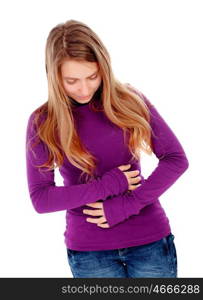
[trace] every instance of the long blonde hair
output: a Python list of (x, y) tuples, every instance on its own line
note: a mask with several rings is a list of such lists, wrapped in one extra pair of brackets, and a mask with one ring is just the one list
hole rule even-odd
[[(49, 157), (47, 161), (36, 167), (45, 168), (47, 170), (51, 170), (62, 165), (64, 160), (64, 155), (76, 167), (82, 170), (82, 174), (92, 177), (96, 166), (96, 159), (85, 147), (82, 143), (74, 126), (74, 120), (72, 112), (72, 104), (63, 87), (60, 68), (64, 60), (71, 59), (80, 61), (97, 62), (101, 73), (102, 83), (99, 89), (100, 102), (103, 111), (110, 121), (120, 127), (126, 138), (126, 131), (130, 132), (128, 146), (133, 158), (139, 161), (141, 149), (148, 154), (152, 154), (151, 136), (150, 115), (148, 107), (144, 101), (143, 94), (129, 85), (123, 84), (116, 79), (112, 71), (110, 57), (106, 48), (95, 32), (84, 23), (74, 20), (69, 20), (55, 26), (50, 32), (47, 39), (45, 51), (46, 61), (46, 71), (48, 83), (48, 100), (34, 111), (34, 122), (37, 129), (36, 137), (38, 142), (43, 141), (46, 145), (49, 151)], [(102, 110), (92, 101), (92, 106), (95, 111)]]

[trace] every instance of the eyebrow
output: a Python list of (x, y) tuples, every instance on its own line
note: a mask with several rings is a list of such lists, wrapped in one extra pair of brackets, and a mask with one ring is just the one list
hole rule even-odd
[[(64, 77), (64, 79), (77, 79), (79, 78), (71, 77)], [(86, 78), (88, 78), (96, 74), (97, 73), (99, 72), (97, 71), (95, 72), (89, 76)]]

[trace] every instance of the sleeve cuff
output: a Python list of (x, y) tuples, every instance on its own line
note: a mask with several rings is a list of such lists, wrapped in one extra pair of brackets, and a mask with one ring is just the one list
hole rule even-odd
[(104, 194), (103, 200), (104, 200), (109, 196), (116, 196), (127, 191), (128, 189), (128, 181), (126, 177), (120, 169), (117, 168), (119, 167), (116, 167), (107, 172), (102, 176), (102, 180), (101, 183), (103, 188)]
[(103, 206), (104, 214), (109, 225), (111, 227), (125, 220), (126, 219), (125, 214), (123, 207), (123, 198), (117, 199), (119, 197), (113, 197), (115, 198), (111, 198), (105, 201), (103, 201)]
[(122, 171), (117, 167), (111, 170), (112, 172), (115, 176), (118, 182), (119, 186), (119, 193), (122, 193), (127, 191), (128, 189), (128, 182), (127, 178), (124, 174), (123, 171)]
[(111, 227), (127, 219), (131, 216), (134, 215), (138, 215), (143, 206), (139, 200), (135, 198), (131, 191), (129, 193), (119, 196), (108, 199), (107, 200), (103, 202), (103, 206), (104, 214), (109, 225)]

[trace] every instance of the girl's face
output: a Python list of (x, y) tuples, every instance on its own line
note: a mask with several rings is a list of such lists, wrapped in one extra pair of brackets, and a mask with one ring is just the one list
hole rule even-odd
[(61, 66), (62, 83), (67, 95), (74, 99), (76, 101), (82, 104), (89, 102), (100, 85), (102, 80), (99, 71), (98, 62), (77, 61), (72, 59), (73, 60), (65, 60)]

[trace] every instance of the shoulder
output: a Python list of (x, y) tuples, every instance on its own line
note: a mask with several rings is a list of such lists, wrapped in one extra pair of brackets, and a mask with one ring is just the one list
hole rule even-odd
[(27, 124), (27, 132), (30, 134), (36, 133), (38, 128), (42, 122), (43, 123), (46, 120), (47, 116), (47, 102), (45, 102), (45, 103), (38, 107), (29, 114)]
[(38, 107), (34, 110), (32, 111), (28, 117), (28, 122), (30, 125), (34, 125), (35, 122), (37, 125), (38, 121), (40, 123), (46, 120), (48, 112), (48, 108), (47, 103), (46, 101), (45, 103)]
[(154, 106), (151, 102), (146, 96), (146, 95), (137, 88), (136, 88), (130, 84), (129, 83), (125, 83), (125, 86), (132, 92), (133, 92), (139, 96), (147, 106), (150, 110), (154, 108)]

